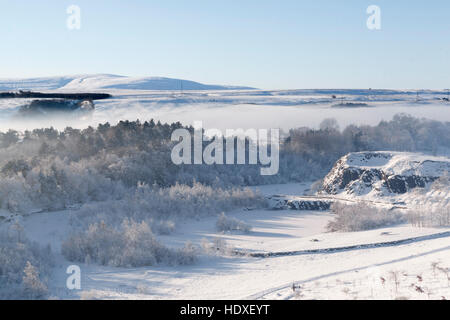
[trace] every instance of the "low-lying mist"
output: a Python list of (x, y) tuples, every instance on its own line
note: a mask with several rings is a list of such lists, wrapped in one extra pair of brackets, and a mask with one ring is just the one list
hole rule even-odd
[(138, 97), (117, 98), (96, 102), (94, 111), (89, 114), (76, 114), (66, 113), (58, 116), (40, 117), (18, 117), (18, 111), (23, 102), (8, 100), (0, 101), (0, 130), (6, 131), (10, 129), (23, 131), (38, 128), (52, 127), (59, 130), (69, 127), (81, 129), (107, 122), (111, 124), (116, 124), (121, 120), (133, 121), (137, 119), (142, 121), (153, 119), (171, 123), (179, 121), (187, 125), (192, 125), (194, 121), (203, 121), (203, 128), (216, 128), (220, 130), (242, 128), (267, 128), (279, 128), (287, 131), (293, 128), (302, 127), (318, 128), (324, 118), (335, 118), (342, 129), (350, 124), (363, 125), (375, 125), (382, 121), (390, 121), (396, 113), (405, 113), (420, 118), (443, 121), (450, 121), (450, 104), (430, 104), (411, 103), (407, 104), (391, 103), (375, 103), (369, 107), (347, 108), (334, 108), (329, 104), (309, 104), (294, 106), (245, 104), (240, 101), (228, 102), (208, 102), (182, 101), (178, 103), (155, 101)]

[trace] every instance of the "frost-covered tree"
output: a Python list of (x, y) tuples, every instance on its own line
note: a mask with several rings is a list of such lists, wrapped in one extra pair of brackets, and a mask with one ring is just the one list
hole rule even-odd
[[(22, 133), (11, 130), (0, 134), (0, 205), (2, 209), (19, 212), (35, 209), (61, 209), (74, 204), (82, 204), (91, 201), (117, 200), (130, 193), (141, 183), (163, 189), (177, 184), (192, 186), (196, 182), (217, 188), (316, 180), (323, 178), (337, 160), (348, 152), (379, 150), (406, 151), (418, 151), (433, 154), (440, 154), (450, 149), (450, 123), (415, 118), (401, 113), (389, 121), (382, 121), (377, 126), (360, 125), (350, 125), (340, 131), (335, 120), (326, 118), (319, 129), (301, 128), (290, 130), (280, 144), (280, 168), (278, 174), (271, 176), (261, 176), (259, 166), (249, 165), (175, 165), (171, 160), (171, 151), (175, 143), (171, 141), (171, 134), (175, 129), (184, 128), (181, 123), (164, 124), (153, 121), (121, 121), (115, 125), (107, 123), (81, 130), (68, 127), (61, 132), (52, 128), (37, 129)], [(247, 140), (243, 142), (247, 147), (246, 158), (251, 142)], [(184, 127), (192, 133), (193, 127)]]
[(22, 283), (23, 283), (25, 297), (28, 297), (33, 299), (42, 298), (48, 293), (48, 289), (46, 285), (41, 281), (39, 276), (39, 272), (36, 267), (34, 267), (28, 260), (23, 272), (24, 274)]

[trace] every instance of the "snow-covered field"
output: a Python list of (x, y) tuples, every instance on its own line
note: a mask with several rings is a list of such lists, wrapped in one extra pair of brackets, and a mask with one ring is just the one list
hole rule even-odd
[[(213, 241), (218, 238), (224, 239), (229, 247), (247, 253), (297, 252), (292, 254), (270, 257), (237, 256), (232, 254), (202, 254), (197, 262), (190, 266), (170, 266), (164, 265), (136, 268), (122, 268), (108, 267), (91, 264), (79, 264), (82, 273), (81, 290), (70, 291), (66, 287), (66, 268), (72, 264), (59, 253), (61, 244), (69, 231), (70, 210), (39, 213), (20, 218), (28, 237), (43, 245), (50, 244), (56, 254), (56, 261), (49, 284), (50, 295), (55, 298), (68, 299), (292, 299), (440, 299), (450, 297), (450, 284), (444, 269), (450, 267), (450, 228), (416, 228), (406, 224), (368, 231), (344, 233), (325, 233), (325, 226), (333, 217), (327, 212), (283, 210), (238, 210), (228, 213), (228, 217), (235, 217), (252, 226), (250, 233), (220, 233), (215, 229), (216, 216), (199, 220), (187, 219), (170, 235), (159, 237), (168, 246), (179, 247), (189, 240), (199, 247), (206, 240)], [(310, 184), (288, 184), (257, 187), (264, 195), (279, 194), (301, 194)], [(299, 251), (315, 249), (340, 248), (357, 245), (362, 246), (328, 252), (297, 253)], [(404, 239), (412, 239), (398, 244), (394, 242)]]

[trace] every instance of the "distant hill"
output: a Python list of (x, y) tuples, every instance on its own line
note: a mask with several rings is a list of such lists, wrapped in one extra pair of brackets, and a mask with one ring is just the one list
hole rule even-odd
[(68, 90), (72, 91), (77, 90), (118, 89), (147, 90), (220, 90), (247, 89), (254, 89), (249, 87), (213, 85), (209, 85), (187, 80), (158, 77), (130, 77), (106, 74), (98, 74), (94, 75), (86, 75), (36, 78), (18, 79), (0, 79), (0, 91), (21, 90)]

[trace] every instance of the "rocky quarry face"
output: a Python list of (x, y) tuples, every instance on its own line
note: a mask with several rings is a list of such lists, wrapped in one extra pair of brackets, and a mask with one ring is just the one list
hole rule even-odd
[(281, 196), (275, 195), (267, 198), (270, 208), (276, 210), (300, 210), (321, 211), (325, 211), (329, 210), (333, 200), (322, 199), (310, 197), (295, 197)]
[(450, 162), (449, 158), (443, 157), (436, 157), (415, 153), (387, 152), (360, 152), (358, 153), (351, 153), (343, 157), (338, 161), (330, 172), (324, 179), (321, 189), (321, 193), (330, 194), (335, 194), (344, 193), (357, 196), (371, 193), (376, 195), (403, 194), (415, 188), (423, 188), (443, 176), (450, 172)]

